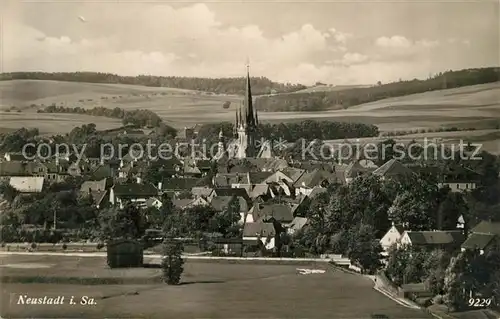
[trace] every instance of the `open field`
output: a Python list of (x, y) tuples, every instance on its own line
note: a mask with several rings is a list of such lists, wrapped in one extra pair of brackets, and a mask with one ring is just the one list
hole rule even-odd
[(18, 129), (22, 127), (31, 128), (38, 128), (42, 134), (57, 134), (69, 132), (75, 127), (85, 125), (83, 124), (95, 123), (98, 130), (105, 129), (116, 128), (122, 126), (121, 120), (102, 117), (97, 117), (79, 114), (47, 114), (32, 112), (24, 112), (20, 113), (14, 112), (0, 112), (0, 128), (6, 131)]
[[(243, 97), (234, 96), (216, 95), (186, 90), (126, 85), (26, 80), (0, 81), (0, 94), (4, 108), (14, 106), (23, 110), (20, 114), (14, 111), (0, 114), (0, 128), (7, 128), (23, 126), (30, 127), (40, 127), (42, 132), (65, 131), (88, 120), (102, 127), (112, 126), (115, 121), (101, 117), (85, 117), (81, 115), (65, 114), (37, 114), (36, 109), (53, 103), (64, 106), (89, 108), (100, 106), (111, 108), (118, 107), (131, 110), (140, 108), (149, 109), (157, 113), (169, 124), (178, 128), (199, 123), (207, 123), (225, 121), (234, 121), (235, 112)], [(422, 128), (430, 128), (459, 123), (469, 123), (474, 127), (483, 127), (482, 123), (500, 119), (500, 82), (417, 94), (359, 105), (346, 110), (332, 110), (324, 112), (261, 112), (259, 119), (264, 122), (272, 122), (276, 123), (311, 119), (369, 123), (379, 126), (381, 131)], [(231, 104), (228, 109), (222, 109), (222, 103), (229, 100)], [(62, 125), (53, 126), (55, 122), (66, 122)]]
[[(297, 266), (285, 265), (269, 265), (201, 263), (187, 261), (181, 286), (168, 286), (161, 284), (131, 285), (94, 285), (32, 284), (2, 283), (2, 317), (63, 317), (67, 318), (76, 317), (95, 318), (99, 317), (140, 318), (354, 318), (373, 318), (373, 315), (384, 315), (378, 318), (429, 318), (423, 311), (405, 308), (372, 289), (373, 283), (370, 279), (357, 275), (352, 275), (327, 268), (324, 274), (297, 275)], [(93, 272), (92, 276), (108, 276), (110, 271), (123, 274), (129, 270), (105, 270), (103, 259), (87, 257), (19, 256), (2, 256), (0, 259), (2, 276), (17, 274), (49, 274), (58, 276), (73, 270), (72, 276), (87, 276), (90, 268)], [(55, 306), (16, 305), (20, 294), (27, 294), (32, 297), (49, 296), (66, 296), (66, 301), (73, 295), (78, 302), (83, 295), (95, 299), (95, 305), (71, 305), (67, 304)], [(16, 264), (53, 265), (49, 268), (15, 269)], [(143, 274), (158, 270), (142, 268)]]

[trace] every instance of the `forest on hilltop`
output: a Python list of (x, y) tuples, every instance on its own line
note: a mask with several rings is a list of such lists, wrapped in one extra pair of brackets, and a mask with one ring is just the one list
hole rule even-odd
[[(114, 74), (106, 73), (86, 72), (53, 73), (41, 72), (16, 72), (12, 73), (4, 73), (0, 74), (0, 81), (13, 80), (45, 80), (94, 83), (117, 84), (138, 85), (152, 87), (164, 87), (191, 90), (210, 92), (220, 94), (234, 94), (243, 95), (245, 91), (245, 86), (246, 80), (244, 77), (234, 78), (208, 78), (165, 76), (148, 76), (144, 75), (134, 76), (121, 76)], [(274, 82), (264, 77), (251, 77), (252, 89), (252, 94), (257, 95), (276, 93), (286, 93), (298, 91), (308, 87), (300, 84), (286, 84)]]
[(271, 112), (304, 111), (323, 111), (329, 109), (346, 109), (350, 107), (364, 103), (373, 102), (387, 98), (396, 97), (436, 90), (456, 88), (466, 86), (496, 82), (500, 80), (500, 68), (492, 68), (471, 69), (467, 69), (456, 71), (449, 71), (437, 74), (425, 80), (414, 79), (409, 81), (401, 81), (384, 84), (380, 83), (372, 87), (356, 88), (334, 91), (310, 92), (274, 95), (270, 96), (261, 96), (256, 99), (256, 107), (258, 110)]

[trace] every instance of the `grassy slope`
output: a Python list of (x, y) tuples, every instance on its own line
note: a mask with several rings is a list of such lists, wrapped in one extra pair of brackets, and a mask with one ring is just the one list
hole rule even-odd
[[(372, 289), (373, 283), (365, 277), (329, 270), (324, 274), (308, 275), (297, 275), (297, 266), (285, 265), (224, 264), (220, 263), (195, 263), (187, 261), (182, 279), (185, 284), (180, 286), (152, 285), (133, 286), (127, 285), (105, 285), (93, 286), (42, 284), (2, 284), (1, 315), (11, 317), (72, 317), (161, 318), (351, 318), (370, 318), (372, 314), (383, 314), (390, 318), (429, 318), (422, 311), (404, 308)], [(90, 268), (96, 277), (105, 272), (123, 273), (127, 270), (104, 270), (104, 259), (91, 258), (35, 256), (9, 256), (0, 264), (13, 263), (45, 263), (55, 265), (50, 269), (53, 277), (71, 271), (76, 276), (83, 272), (89, 275)], [(10, 300), (20, 293), (27, 293), (33, 296), (73, 295), (77, 298), (85, 295), (95, 298), (97, 306), (18, 306)], [(19, 272), (34, 274), (39, 273), (40, 269), (23, 269)], [(10, 268), (3, 268), (1, 272), (8, 276), (14, 270)]]

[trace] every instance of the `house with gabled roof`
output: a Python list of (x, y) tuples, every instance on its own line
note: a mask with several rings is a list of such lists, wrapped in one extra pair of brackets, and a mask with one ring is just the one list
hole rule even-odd
[(159, 182), (157, 187), (160, 193), (165, 193), (177, 196), (182, 193), (191, 192), (192, 188), (200, 184), (200, 179), (196, 178), (173, 177), (171, 178), (166, 178)]
[(242, 198), (248, 203), (248, 206), (251, 206), (251, 199), (248, 194), (247, 190), (243, 188), (235, 188), (219, 187), (221, 188), (215, 187), (212, 191), (210, 195), (209, 194), (208, 199), (210, 202), (213, 198), (223, 196), (234, 196)]
[(30, 163), (27, 163), (19, 161), (3, 161), (5, 162), (0, 162), (0, 178), (2, 178), (7, 180), (11, 177), (18, 176), (32, 176), (30, 167), (29, 169)]
[(117, 169), (117, 166), (113, 167), (112, 165), (108, 164), (101, 164), (97, 166), (92, 168), (89, 174), (90, 178), (93, 180), (100, 180), (106, 178), (111, 178), (115, 177)]
[(404, 228), (402, 225), (396, 224), (393, 221), (392, 224), (390, 228), (389, 229), (380, 240), (380, 244), (386, 253), (393, 245), (397, 245), (401, 238), (404, 232)]
[(240, 221), (243, 217), (249, 211), (250, 205), (244, 198), (232, 195), (234, 196), (217, 196), (207, 200), (209, 204), (214, 210), (218, 212), (222, 212), (228, 208), (234, 201), (238, 201), (239, 207)]
[(373, 174), (378, 176), (383, 179), (394, 178), (398, 178), (404, 176), (408, 176), (414, 174), (413, 170), (405, 166), (400, 162), (394, 159), (391, 159), (377, 169), (373, 171)]
[(149, 198), (158, 196), (158, 189), (154, 185), (146, 183), (142, 184), (136, 183), (126, 183), (124, 184), (117, 184), (113, 186), (110, 190), (110, 196), (109, 200), (112, 205), (116, 205), (123, 208), (127, 202), (132, 203), (141, 208), (146, 208), (146, 203)]
[(208, 201), (200, 197), (193, 199), (173, 199), (172, 202), (174, 206), (175, 207), (179, 209), (184, 209), (196, 206), (205, 206), (209, 205)]
[(108, 189), (112, 186), (113, 182), (111, 178), (104, 178), (100, 180), (92, 180), (84, 181), (81, 186), (79, 191), (83, 193), (87, 192), (98, 191), (103, 191)]
[(268, 220), (272, 218), (277, 221), (283, 224), (287, 224), (293, 221), (294, 218), (292, 206), (288, 204), (273, 204), (259, 203), (255, 205), (248, 211), (244, 220), (245, 223), (249, 223)]
[(8, 152), (4, 154), (4, 160), (8, 162), (13, 161), (20, 161), (18, 162), (26, 161), (28, 160), (25, 155), (21, 154), (23, 153)]
[(258, 240), (262, 241), (262, 242), (268, 250), (275, 248), (275, 241), (276, 231), (273, 223), (257, 222), (252, 223), (245, 223), (243, 230), (243, 241), (247, 244), (252, 245), (256, 244)]
[(452, 192), (463, 192), (475, 190), (480, 180), (480, 174), (468, 168), (463, 166), (458, 166), (460, 167), (449, 168), (444, 172), (439, 175), (440, 182), (439, 180), (438, 186), (441, 188), (446, 186), (450, 188)]
[(419, 247), (432, 249), (439, 248), (443, 249), (452, 250), (461, 246), (465, 239), (464, 232), (460, 230), (452, 231), (405, 231), (401, 237), (399, 244), (401, 246), (415, 246)]
[(213, 181), (213, 185), (216, 187), (221, 187), (230, 188), (234, 186), (234, 187), (241, 188), (236, 185), (251, 185), (249, 173), (217, 173), (215, 177), (214, 175)]
[(300, 194), (309, 195), (315, 187), (326, 187), (331, 184), (335, 182), (335, 174), (324, 171), (315, 170), (311, 172), (307, 172), (301, 175), (301, 176), (293, 185), (295, 189), (296, 196)]
[(466, 241), (462, 244), (461, 249), (462, 251), (469, 250), (477, 250), (481, 254), (483, 254), (493, 247), (500, 244), (500, 222), (482, 221), (473, 228), (472, 228)]

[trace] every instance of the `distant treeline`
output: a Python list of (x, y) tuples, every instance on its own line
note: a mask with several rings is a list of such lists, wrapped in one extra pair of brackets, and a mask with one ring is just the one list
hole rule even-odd
[(70, 107), (57, 106), (53, 104), (41, 110), (36, 111), (39, 113), (64, 113), (83, 114), (87, 115), (121, 119), (124, 125), (131, 124), (141, 127), (149, 126), (150, 127), (159, 127), (162, 123), (162, 119), (155, 113), (149, 110), (139, 109), (127, 111), (117, 107), (112, 109), (103, 107), (95, 107), (91, 109), (87, 109), (79, 107), (72, 108)]
[[(264, 123), (259, 125), (258, 136), (267, 139), (271, 139), (275, 140), (280, 138), (285, 141), (294, 142), (300, 139), (313, 140), (317, 139), (324, 140), (351, 138), (374, 137), (379, 135), (379, 130), (375, 125), (359, 123), (354, 123), (325, 121), (306, 120), (299, 122), (284, 123), (274, 124)], [(226, 137), (234, 135), (234, 124), (227, 122), (221, 123), (203, 124), (198, 133), (198, 138), (216, 142), (221, 129)]]
[[(38, 80), (47, 80), (77, 82), (120, 84), (139, 85), (153, 87), (165, 87), (201, 91), (225, 94), (238, 94), (243, 95), (245, 91), (245, 78), (205, 78), (183, 77), (170, 76), (166, 77), (162, 76), (120, 76), (115, 74), (90, 72), (53, 73), (37, 72), (15, 72), (13, 73), (4, 73), (0, 74), (0, 80), (19, 80), (23, 79)], [(274, 82), (264, 77), (255, 77), (251, 79), (252, 83), (252, 93), (255, 95), (278, 93), (287, 93), (305, 89), (306, 86), (299, 84), (286, 84)]]
[(412, 94), (444, 89), (448, 89), (472, 85), (496, 82), (500, 80), (500, 68), (482, 68), (480, 69), (468, 69), (457, 71), (449, 71), (438, 74), (425, 80), (400, 81), (386, 84), (379, 84), (375, 86), (362, 88), (355, 88), (330, 92), (326, 91), (322, 92), (296, 93), (284, 94), (269, 96), (261, 96), (256, 99), (256, 108), (262, 111), (320, 111), (335, 108), (348, 108), (352, 106), (392, 97), (397, 97)]

